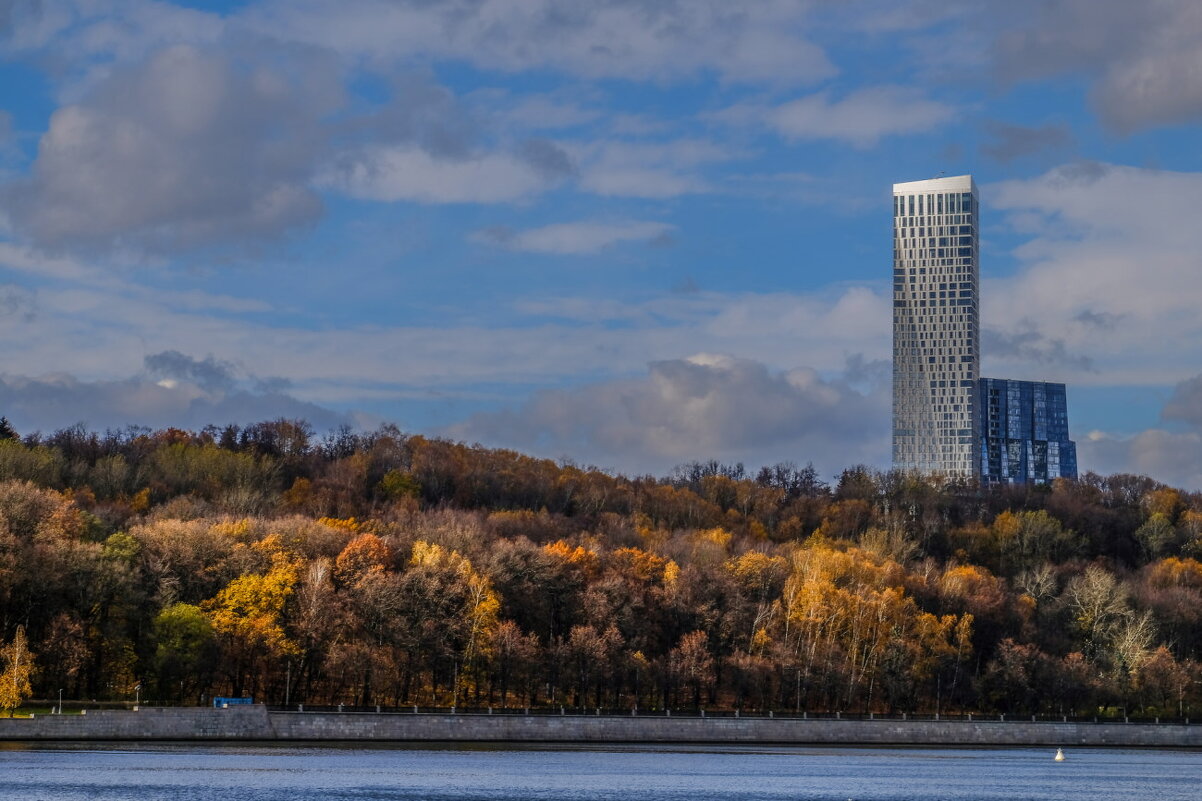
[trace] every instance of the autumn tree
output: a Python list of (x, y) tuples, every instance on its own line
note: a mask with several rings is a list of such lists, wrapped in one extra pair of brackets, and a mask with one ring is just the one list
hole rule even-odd
[(252, 693), (265, 686), (267, 673), (280, 658), (296, 654), (296, 646), (285, 630), (285, 607), (293, 595), (298, 579), (297, 565), (285, 554), (278, 552), (271, 554), (271, 568), (265, 573), (244, 574), (233, 580), (213, 598), (200, 604), (226, 656), (225, 668), (233, 694), (240, 697), (248, 687)]
[[(541, 649), (537, 636), (532, 633), (524, 633), (511, 619), (500, 622), (492, 632), (490, 645), (488, 649), (500, 695), (501, 707), (508, 707), (510, 690), (516, 685), (519, 698), (525, 697), (527, 704), (530, 699), (530, 680)], [(493, 694), (490, 689), (490, 703)]]
[(35, 672), (34, 656), (29, 650), (24, 627), (18, 626), (12, 641), (0, 647), (0, 663), (3, 667), (0, 677), (0, 711), (7, 711), (10, 718), (14, 712), (24, 701), (32, 695), (31, 679)]
[(482, 692), (492, 634), (498, 622), (500, 603), (487, 577), (478, 572), (470, 561), (458, 552), (427, 541), (414, 542), (405, 582), (415, 592), (406, 611), (425, 636), (433, 638), (431, 658), (448, 660), (452, 669), (451, 701), (456, 706), (465, 688), (478, 696)]
[(1173, 714), (1184, 716), (1185, 697), (1194, 681), (1190, 667), (1177, 661), (1169, 649), (1162, 644), (1143, 661), (1138, 670), (1137, 685), (1145, 705), (1163, 714)]
[(1071, 580), (1066, 588), (1065, 597), (1082, 639), (1083, 651), (1087, 658), (1096, 659), (1118, 631), (1120, 626), (1130, 615), (1127, 588), (1119, 582), (1112, 573), (1096, 565), (1090, 565), (1084, 572)]
[(320, 439), (301, 421), (278, 420), (249, 426), (92, 432), (81, 426), (0, 441), (0, 629), (38, 644), (40, 672), (29, 681), (34, 694), (68, 688), (79, 696), (121, 698), (139, 681), (154, 681), (158, 698), (184, 700), (231, 689), (310, 703), (547, 704), (616, 705), (698, 701), (739, 707), (937, 711), (950, 707), (1078, 711), (1100, 706), (1183, 710), (1198, 700), (1197, 667), (1202, 647), (1202, 497), (1138, 476), (1084, 476), (1040, 486), (971, 487), (907, 473), (851, 468), (829, 489), (812, 469), (783, 464), (760, 470), (700, 461), (663, 478), (625, 476), (476, 445), (404, 434), (388, 425), (370, 433), (341, 429)]
[(708, 647), (708, 637), (705, 631), (694, 631), (682, 636), (679, 645), (670, 652), (669, 659), (673, 675), (690, 691), (692, 707), (700, 708), (702, 692), (713, 681), (714, 659)]
[(153, 629), (155, 644), (155, 664), (159, 697), (164, 699), (171, 698), (179, 702), (194, 698), (204, 689), (208, 687), (216, 656), (213, 627), (209, 619), (198, 606), (184, 603), (175, 603), (161, 610), (154, 620)]
[(334, 579), (343, 586), (353, 585), (372, 571), (383, 571), (390, 563), (392, 559), (391, 549), (377, 536), (370, 533), (363, 533), (350, 542), (337, 557), (334, 564)]

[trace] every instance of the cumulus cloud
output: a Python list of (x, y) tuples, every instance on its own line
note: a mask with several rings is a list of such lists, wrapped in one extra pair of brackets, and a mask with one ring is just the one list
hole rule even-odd
[(563, 454), (628, 471), (662, 471), (681, 461), (710, 458), (765, 463), (786, 459), (812, 461), (830, 473), (855, 462), (884, 463), (888, 449), (888, 397), (880, 383), (866, 394), (851, 388), (844, 379), (825, 379), (806, 367), (777, 373), (758, 361), (703, 353), (689, 358), (652, 362), (645, 375), (538, 394), (517, 409), (478, 414), (449, 430), (452, 436), (558, 456)]
[(919, 133), (935, 129), (952, 119), (955, 113), (954, 107), (929, 98), (918, 89), (889, 85), (864, 88), (835, 99), (825, 92), (805, 96), (776, 106), (738, 105), (712, 115), (715, 120), (738, 124), (763, 124), (789, 140), (829, 139), (848, 142), (858, 147), (869, 147), (888, 136)]
[(1118, 131), (1130, 132), (1158, 125), (1187, 122), (1202, 117), (1202, 9), (1194, 0), (1147, 0), (1137, 3), (1064, 0), (1051, 4), (1040, 0), (1023, 0), (1006, 4), (1005, 21), (993, 47), (996, 67), (1003, 80), (1014, 81), (1037, 79), (1070, 72), (1085, 75), (1092, 85), (1091, 98), (1102, 119)]
[(618, 244), (630, 242), (666, 244), (675, 228), (670, 224), (651, 221), (599, 222), (580, 221), (555, 224), (519, 231), (504, 227), (495, 227), (477, 231), (472, 237), (478, 241), (516, 251), (563, 255), (589, 255)]
[(178, 380), (192, 381), (207, 391), (227, 391), (232, 388), (236, 381), (235, 368), (232, 363), (218, 360), (211, 355), (202, 360), (197, 360), (176, 350), (169, 350), (144, 357), (144, 365), (149, 374), (164, 379), (160, 384)]
[(408, 201), (433, 204), (452, 203), (495, 203), (522, 199), (545, 189), (548, 185), (540, 171), (522, 158), (508, 154), (488, 153), (466, 158), (438, 157), (415, 146), (372, 147), (343, 156), (319, 178), (321, 184), (358, 198), (382, 201)]
[(483, 69), (511, 71), (553, 69), (588, 78), (614, 78), (675, 80), (713, 72), (728, 80), (806, 83), (830, 77), (836, 71), (822, 50), (809, 39), (807, 27), (809, 0), (765, 0), (749, 10), (722, 0), (695, 0), (685, 3), (667, 3), (656, 0), (598, 0), (586, 3), (565, 3), (554, 0), (454, 0), (438, 3), (386, 0), (268, 0), (237, 15), (240, 22), (272, 35), (320, 44), (360, 59), (384, 64), (415, 57), (465, 61)]
[(158, 52), (145, 63), (118, 68), (79, 101), (56, 110), (41, 141), (31, 175), (6, 191), (2, 202), (18, 228), (40, 245), (51, 247), (82, 244), (131, 245), (158, 250), (275, 236), (316, 219), (322, 204), (307, 185), (312, 165), (322, 146), (319, 122), (342, 102), (337, 68), (315, 53), (263, 44), (240, 51), (177, 45)]
[(188, 37), (175, 15), (141, 34), (140, 47), (127, 42), (121, 9), (86, 5), (44, 15), (43, 31), (28, 21), (7, 45), (14, 50), (34, 52), (79, 38), (84, 77), (63, 93), (71, 99), (51, 116), (30, 172), (0, 192), (0, 207), (21, 239), (48, 250), (147, 252), (166, 255), (194, 248), (252, 244), (277, 238), (315, 222), (324, 211), (319, 188), (369, 200), (429, 203), (496, 203), (524, 199), (570, 176), (576, 169), (569, 154), (550, 140), (524, 139), (503, 148), (451, 91), (414, 72), (394, 68), (372, 102), (348, 103), (346, 85), (358, 73), (343, 55), (316, 45), (253, 35), (231, 21)]
[(1183, 366), (1202, 363), (1202, 319), (1197, 312), (1197, 298), (1202, 297), (1202, 273), (1197, 268), (1197, 254), (1202, 251), (1202, 228), (1196, 225), (1194, 211), (1202, 202), (1202, 173), (1163, 171), (1087, 162), (1058, 168), (1032, 179), (1006, 181), (985, 187), (983, 205), (1004, 215), (1006, 224), (1026, 241), (1014, 251), (1021, 269), (1013, 276), (985, 280), (982, 292), (982, 323), (997, 343), (1018, 345), (1040, 343), (1040, 350), (1028, 354), (1027, 364), (1045, 374), (1026, 376), (1094, 384), (1164, 386), (1186, 378)]

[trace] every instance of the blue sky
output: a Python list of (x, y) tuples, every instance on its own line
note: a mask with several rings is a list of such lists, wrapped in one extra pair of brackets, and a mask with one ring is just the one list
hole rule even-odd
[(984, 374), (1067, 382), (1083, 470), (1146, 473), (1167, 482), (1202, 489), (1202, 229), (1194, 220), (1202, 195), (1202, 8), (1188, 0), (1018, 0), (1008, 3), (857, 0), (729, 2), (496, 0), (195, 3), (0, 0), (0, 399), (0, 408), (23, 433), (83, 422), (93, 427), (241, 422), (304, 415), (319, 428), (382, 423), (631, 472), (660, 472), (688, 459), (813, 462), (827, 476), (850, 464), (888, 465), (890, 184), (938, 175), (972, 173), (981, 187)]

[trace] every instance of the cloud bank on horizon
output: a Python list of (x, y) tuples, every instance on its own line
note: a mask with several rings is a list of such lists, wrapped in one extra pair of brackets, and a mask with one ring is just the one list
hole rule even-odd
[(1202, 490), (1202, 271), (1200, 155), (1202, 15), (1192, 0), (1019, 0), (1009, 3), (770, 0), (749, 7), (720, 2), (513, 0), (262, 0), (194, 5), (146, 0), (0, 0), (0, 343), (0, 410), (22, 431), (70, 426), (203, 425), (302, 415), (321, 428), (382, 422), (631, 472), (661, 472), (690, 459), (814, 462), (827, 476), (850, 464), (888, 465), (889, 184), (939, 174), (973, 173), (982, 187), (983, 339), (986, 375), (1066, 381), (1082, 469), (1146, 473), (1164, 482)]

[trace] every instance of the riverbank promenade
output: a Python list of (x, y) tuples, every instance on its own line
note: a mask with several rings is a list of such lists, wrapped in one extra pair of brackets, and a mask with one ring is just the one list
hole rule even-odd
[(142, 708), (134, 710), (95, 710), (79, 715), (50, 715), (0, 720), (0, 741), (182, 741), (641, 743), (1019, 746), (1090, 746), (1202, 748), (1202, 722), (1043, 720), (967, 717), (948, 719), (877, 717), (846, 719), (841, 717), (724, 715), (648, 713), (605, 714), (597, 713), (527, 714), (523, 710), (408, 712), (278, 710), (259, 705), (224, 708)]

